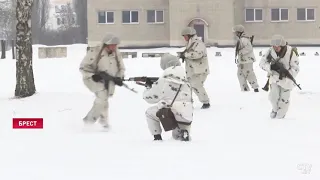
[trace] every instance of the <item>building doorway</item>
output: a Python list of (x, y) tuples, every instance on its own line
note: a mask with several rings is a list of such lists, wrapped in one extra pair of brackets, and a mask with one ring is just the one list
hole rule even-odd
[(199, 38), (200, 36), (202, 40), (204, 43), (204, 30), (205, 30), (204, 26), (205, 28), (204, 24), (194, 24), (194, 26), (193, 26), (197, 33), (197, 35)]
[(208, 38), (208, 24), (204, 19), (200, 18), (196, 18), (192, 19), (189, 23), (188, 26), (192, 27), (196, 30), (198, 38), (199, 37), (201, 37), (202, 41), (206, 43), (206, 42)]

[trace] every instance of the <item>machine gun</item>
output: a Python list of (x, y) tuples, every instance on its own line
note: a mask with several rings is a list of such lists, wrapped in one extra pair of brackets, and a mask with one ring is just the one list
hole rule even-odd
[(142, 76), (140, 77), (133, 77), (123, 80), (126, 81), (135, 81), (136, 83), (136, 84), (147, 87), (151, 87), (154, 82), (158, 81), (159, 77), (152, 77)]
[[(105, 72), (100, 72), (99, 74), (102, 78), (103, 79), (105, 88), (108, 90), (110, 80), (111, 81), (115, 82), (118, 81), (122, 81), (124, 80), (119, 77), (116, 77), (112, 76)], [(135, 93), (137, 93), (137, 91), (132, 88), (130, 88), (127, 84), (123, 83), (122, 82), (122, 86)]]

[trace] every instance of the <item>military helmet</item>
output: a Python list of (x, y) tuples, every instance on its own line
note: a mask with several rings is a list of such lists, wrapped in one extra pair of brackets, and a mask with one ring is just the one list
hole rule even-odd
[(114, 44), (116, 45), (120, 44), (120, 39), (116, 36), (113, 34), (108, 33), (107, 36), (106, 34), (102, 41), (103, 44), (108, 45)]
[(243, 33), (245, 29), (244, 26), (239, 24), (239, 25), (234, 26), (233, 28), (233, 32), (236, 32)]
[(276, 34), (277, 35), (273, 35), (271, 39), (270, 45), (273, 46), (286, 46), (287, 44), (287, 43), (282, 35)]
[(182, 36), (187, 35), (195, 35), (196, 34), (196, 30), (194, 28), (190, 27), (187, 27), (183, 29), (181, 33)]

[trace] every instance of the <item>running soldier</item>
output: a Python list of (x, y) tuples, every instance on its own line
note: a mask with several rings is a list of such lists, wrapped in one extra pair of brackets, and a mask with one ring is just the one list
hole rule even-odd
[(268, 73), (270, 77), (269, 78), (270, 86), (269, 99), (272, 106), (272, 110), (269, 117), (274, 118), (281, 119), (285, 117), (287, 113), (289, 107), (290, 101), (290, 95), (292, 90), (295, 86), (294, 82), (286, 76), (284, 72), (287, 71), (295, 78), (298, 74), (300, 70), (299, 63), (299, 59), (295, 52), (294, 48), (289, 45), (287, 45), (285, 40), (283, 36), (279, 35), (274, 35), (271, 40), (271, 48), (263, 56), (260, 62), (260, 67)]
[[(108, 112), (109, 106), (108, 99), (114, 95), (115, 89), (115, 85), (122, 86), (125, 69), (124, 63), (120, 53), (117, 46), (120, 42), (119, 38), (111, 34), (107, 34), (103, 39), (101, 45), (90, 50), (89, 50), (81, 63), (80, 68), (80, 72), (82, 73), (84, 85), (92, 92), (94, 93), (96, 97), (92, 107), (83, 120), (85, 123), (94, 124), (99, 118), (99, 123), (105, 128), (109, 128), (109, 123)], [(110, 81), (105, 82), (103, 74), (107, 74), (113, 77), (117, 77)]]

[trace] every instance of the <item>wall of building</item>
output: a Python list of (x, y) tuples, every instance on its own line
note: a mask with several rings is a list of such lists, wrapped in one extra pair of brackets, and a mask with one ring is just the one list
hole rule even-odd
[[(123, 0), (108, 0), (104, 1), (98, 0), (91, 0), (87, 2), (89, 7), (88, 12), (88, 38), (89, 44), (93, 45), (99, 43), (103, 37), (106, 33), (111, 32), (121, 37), (121, 46), (169, 46), (169, 21), (168, 0), (153, 0), (152, 3), (148, 0), (137, 0), (133, 1)], [(138, 23), (128, 23), (126, 24), (122, 22), (122, 10), (131, 10), (138, 11), (139, 21)], [(147, 10), (156, 10), (163, 11), (164, 16), (163, 17), (164, 21), (157, 23), (147, 23)], [(114, 22), (109, 24), (98, 23), (98, 11), (107, 11), (114, 12)], [(112, 2), (112, 6), (108, 5)]]

